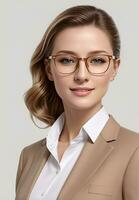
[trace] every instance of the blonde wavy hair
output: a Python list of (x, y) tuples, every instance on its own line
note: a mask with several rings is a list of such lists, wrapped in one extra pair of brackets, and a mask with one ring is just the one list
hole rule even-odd
[(59, 116), (64, 110), (63, 104), (61, 99), (56, 92), (55, 87), (53, 81), (49, 80), (46, 72), (47, 64), (44, 63), (44, 59), (51, 55), (52, 51), (54, 47), (54, 43), (57, 36), (60, 32), (69, 27), (74, 27), (88, 25), (92, 24), (94, 26), (106, 32), (110, 40), (113, 50), (113, 54), (118, 58), (120, 54), (120, 40), (119, 33), (116, 26), (114, 21), (113, 21), (112, 17), (103, 10), (90, 5), (78, 5), (80, 6), (75, 6), (67, 9), (58, 15), (52, 22), (47, 29), (41, 41), (37, 47), (31, 59), (30, 66), (32, 77), (32, 86), (25, 94), (25, 103), (31, 115), (31, 118), (34, 119), (34, 117), (42, 121), (48, 125), (47, 127), (51, 126)]

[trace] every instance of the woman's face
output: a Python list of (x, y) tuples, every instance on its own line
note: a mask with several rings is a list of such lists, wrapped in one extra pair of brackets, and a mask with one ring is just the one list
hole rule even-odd
[[(109, 69), (105, 73), (104, 75), (99, 76), (95, 76), (90, 74), (87, 69), (84, 61), (80, 59), (79, 65), (75, 72), (71, 74), (66, 75), (62, 75), (58, 72), (53, 60), (50, 63), (50, 68), (47, 69), (47, 72), (49, 80), (54, 81), (55, 88), (59, 96), (62, 100), (65, 107), (73, 109), (80, 110), (93, 109), (100, 108), (101, 106), (102, 99), (106, 92), (108, 88), (109, 82), (113, 80), (116, 74), (119, 64), (119, 60), (115, 61), (111, 60)], [(113, 51), (108, 37), (105, 32), (97, 28), (92, 25), (87, 25), (85, 26), (68, 28), (59, 33), (56, 38), (53, 50), (51, 55), (55, 55), (60, 54), (59, 51), (65, 51), (65, 50), (73, 52), (75, 56), (80, 57), (86, 57), (90, 55), (89, 53), (95, 51), (100, 51), (100, 54), (106, 54), (113, 55)], [(78, 87), (85, 87), (92, 88), (91, 92), (87, 95), (80, 95), (78, 90), (77, 93), (71, 90), (71, 88), (75, 88)]]

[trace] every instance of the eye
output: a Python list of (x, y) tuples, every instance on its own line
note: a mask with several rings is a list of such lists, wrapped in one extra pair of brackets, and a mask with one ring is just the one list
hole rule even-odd
[(107, 62), (103, 59), (101, 58), (96, 58), (90, 61), (92, 62), (90, 63), (95, 64), (102, 64)]
[(108, 60), (106, 56), (99, 56), (95, 57), (90, 57), (89, 63), (95, 65), (102, 65), (108, 62)]
[(74, 64), (76, 61), (74, 60), (76, 59), (70, 56), (65, 56), (59, 55), (61, 56), (57, 56), (57, 61), (59, 64), (68, 65)]
[(58, 61), (63, 64), (68, 64), (74, 62), (74, 60), (66, 58), (63, 58)]

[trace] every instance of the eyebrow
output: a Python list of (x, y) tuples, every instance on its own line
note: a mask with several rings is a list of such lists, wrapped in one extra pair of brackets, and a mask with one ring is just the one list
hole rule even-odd
[[(88, 55), (93, 54), (100, 53), (104, 53), (109, 54), (107, 51), (103, 50), (94, 50), (96, 51), (92, 51), (88, 52)], [(67, 53), (75, 55), (77, 55), (77, 53), (69, 50), (61, 50), (57, 52), (56, 53), (56, 54), (63, 53)]]

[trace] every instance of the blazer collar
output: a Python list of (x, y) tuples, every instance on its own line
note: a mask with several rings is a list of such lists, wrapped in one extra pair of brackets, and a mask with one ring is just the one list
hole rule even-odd
[(120, 128), (120, 126), (117, 122), (113, 117), (112, 115), (109, 115), (109, 119), (106, 124), (101, 133), (100, 134), (104, 139), (107, 143), (108, 142), (116, 140), (118, 136)]
[[(113, 142), (117, 139), (120, 127), (120, 126), (114, 119), (110, 114), (110, 117), (108, 121), (100, 134), (97, 139), (93, 144), (89, 137), (88, 141), (85, 144), (82, 150), (80, 155), (77, 160), (62, 188), (58, 196), (57, 200), (69, 200), (73, 197), (75, 193), (80, 190), (83, 185), (88, 182), (89, 178), (93, 176), (103, 163), (110, 155), (114, 148)], [(40, 157), (35, 160), (33, 164), (29, 179), (28, 180), (28, 196), (29, 196), (34, 185), (50, 154), (50, 153), (46, 147), (46, 141), (47, 140), (43, 139), (41, 144), (42, 148), (40, 148)]]

